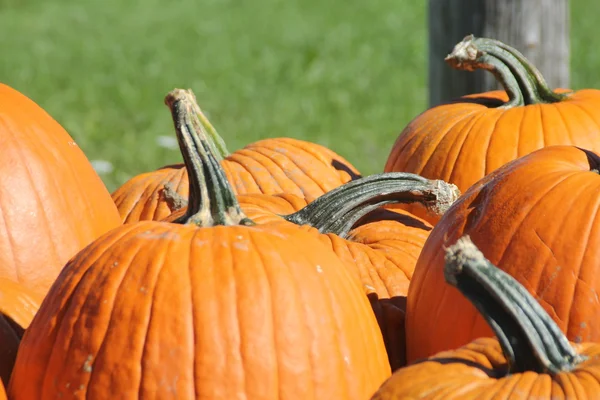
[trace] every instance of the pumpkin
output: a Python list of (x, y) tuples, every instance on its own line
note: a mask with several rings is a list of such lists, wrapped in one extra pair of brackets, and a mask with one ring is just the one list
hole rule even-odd
[[(442, 352), (398, 371), (384, 383), (371, 399), (376, 400), (415, 399), (480, 399), (484, 398), (505, 399), (586, 399), (597, 398), (600, 391), (600, 344), (592, 342), (578, 344), (569, 342), (560, 329), (526, 289), (513, 278), (490, 263), (466, 237), (447, 249), (445, 272), (447, 282), (454, 286), (451, 290), (461, 294), (476, 307), (495, 333), (496, 338), (479, 338), (459, 349)], [(451, 331), (444, 331), (445, 335), (453, 335)]]
[[(400, 134), (392, 148), (385, 166), (385, 172), (398, 171), (415, 173), (431, 179), (439, 179), (456, 184), (462, 193), (484, 176), (508, 162), (546, 146), (557, 145), (576, 145), (596, 152), (600, 151), (600, 90), (590, 89), (574, 91), (560, 90), (554, 91), (550, 90), (538, 70), (532, 65), (516, 50), (498, 41), (485, 38), (476, 38), (470, 35), (457, 45), (445, 60), (455, 69), (471, 71), (480, 69), (492, 72), (503, 87), (505, 91), (495, 91), (465, 96), (449, 103), (432, 107), (411, 121)], [(423, 211), (416, 206), (408, 206), (407, 210), (424, 217)], [(428, 221), (437, 223), (436, 216), (427, 216)]]
[[(473, 307), (454, 291), (447, 290), (443, 278), (443, 248), (453, 243), (461, 236), (468, 235), (491, 262), (514, 277), (534, 295), (571, 341), (578, 342), (600, 341), (600, 305), (595, 294), (600, 293), (600, 232), (599, 227), (600, 157), (594, 153), (571, 146), (553, 146), (541, 149), (505, 165), (475, 184), (447, 211), (429, 235), (417, 262), (407, 297), (407, 333), (408, 360), (412, 361), (441, 351), (459, 347), (478, 337), (491, 335), (490, 329)], [(438, 334), (452, 329), (453, 335)]]
[(120, 224), (119, 214), (106, 188), (81, 150), (65, 130), (39, 106), (24, 95), (5, 85), (0, 85), (0, 277), (13, 280), (43, 295), (48, 289), (65, 263), (82, 248), (104, 233)]
[(39, 295), (34, 292), (27, 289), (20, 284), (5, 278), (0, 278), (0, 392), (0, 399), (6, 399), (5, 387), (8, 385), (15, 361), (20, 342), (25, 329), (27, 329), (39, 307), (42, 299)]
[[(318, 144), (291, 138), (269, 138), (252, 143), (241, 149), (229, 154), (222, 139), (200, 109), (194, 97), (194, 111), (203, 127), (209, 134), (211, 148), (219, 158), (226, 175), (236, 194), (247, 194), (258, 193), (269, 194), (288, 193), (311, 200), (353, 179), (360, 177), (360, 173), (345, 159), (327, 148)], [(123, 222), (128, 223), (143, 220), (160, 220), (165, 218), (178, 208), (182, 200), (188, 197), (188, 175), (184, 164), (163, 167), (156, 171), (144, 173), (130, 179), (113, 193), (112, 197), (120, 213)]]
[[(369, 176), (349, 182), (332, 190), (311, 202), (292, 194), (269, 195), (259, 194), (239, 195), (238, 200), (245, 215), (260, 224), (290, 222), (307, 230), (338, 255), (348, 268), (363, 284), (382, 330), (392, 370), (404, 365), (404, 325), (405, 297), (416, 260), (431, 228), (429, 224), (404, 212), (397, 212), (377, 208), (385, 204), (419, 201), (434, 212), (443, 213), (458, 196), (454, 186), (440, 181), (430, 181), (414, 174), (392, 173)], [(174, 109), (174, 119), (184, 121), (179, 127), (192, 127), (189, 133), (204, 146), (198, 156), (206, 164), (214, 165), (214, 171), (222, 178), (190, 182), (196, 191), (227, 192), (229, 185), (208, 138), (208, 134), (198, 121), (196, 116), (185, 108)], [(182, 218), (188, 211), (183, 207), (164, 220), (172, 222)], [(188, 148), (184, 152), (194, 151)], [(188, 168), (194, 167), (188, 163)]]
[[(118, 397), (195, 399), (236, 398), (287, 399), (365, 399), (391, 374), (379, 328), (358, 281), (348, 273), (334, 253), (309, 234), (290, 223), (257, 225), (244, 215), (230, 187), (223, 191), (209, 191), (191, 184), (188, 212), (176, 223), (145, 221), (125, 225), (106, 234), (84, 249), (67, 264), (46, 298), (23, 339), (8, 392), (13, 399), (41, 399), (68, 396), (102, 399), (109, 393), (118, 393)], [(176, 90), (167, 95), (166, 103), (172, 108), (179, 141), (192, 181), (217, 180), (224, 186), (229, 184), (218, 171), (219, 164), (204, 163), (197, 153), (208, 149), (191, 135), (185, 121), (177, 118), (181, 108), (191, 109), (190, 99), (186, 91)]]

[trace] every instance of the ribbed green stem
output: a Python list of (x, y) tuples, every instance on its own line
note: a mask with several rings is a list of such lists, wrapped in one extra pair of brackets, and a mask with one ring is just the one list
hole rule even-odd
[(318, 229), (321, 233), (334, 233), (339, 236), (346, 237), (353, 226), (359, 219), (380, 206), (391, 203), (410, 203), (419, 202), (429, 209), (434, 214), (442, 215), (458, 197), (460, 193), (455, 185), (438, 180), (430, 180), (415, 174), (395, 172), (373, 175), (351, 181), (321, 196), (296, 213), (284, 216), (286, 220), (300, 225), (307, 224)]
[(468, 237), (463, 237), (446, 250), (445, 278), (448, 283), (456, 287), (477, 308), (496, 334), (504, 354), (509, 364), (509, 373), (518, 373), (528, 371), (553, 374), (572, 370), (584, 358), (575, 351), (568, 340), (557, 325), (534, 298), (518, 281), (489, 262), (471, 241)]
[(460, 70), (473, 71), (477, 69), (489, 70), (501, 84), (508, 95), (509, 101), (501, 107), (510, 108), (524, 105), (561, 102), (568, 94), (559, 94), (550, 89), (538, 69), (534, 66), (517, 50), (499, 41), (486, 38), (476, 38), (471, 34), (456, 45), (452, 52), (446, 57), (445, 61), (454, 68)]
[(187, 224), (194, 224), (204, 227), (220, 225), (254, 225), (252, 221), (245, 216), (219, 162), (215, 157), (213, 148), (208, 139), (207, 133), (198, 118), (195, 99), (191, 91), (175, 89), (166, 96), (165, 103), (171, 111), (179, 145), (189, 177), (189, 195), (187, 212), (175, 222)]

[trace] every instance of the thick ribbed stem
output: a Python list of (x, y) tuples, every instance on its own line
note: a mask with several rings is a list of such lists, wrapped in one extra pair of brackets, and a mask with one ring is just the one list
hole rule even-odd
[(322, 233), (332, 233), (345, 238), (358, 220), (375, 209), (383, 205), (393, 203), (409, 203), (420, 202), (432, 212), (438, 215), (443, 214), (457, 198), (460, 194), (456, 186), (439, 180), (430, 180), (415, 174), (394, 172), (374, 175), (351, 181), (321, 196), (296, 213), (284, 216), (286, 220), (299, 224), (306, 224), (316, 228)]
[(171, 111), (179, 145), (189, 177), (189, 195), (187, 212), (175, 222), (187, 224), (194, 224), (204, 227), (220, 225), (254, 225), (252, 221), (245, 216), (240, 207), (236, 197), (219, 163), (215, 158), (214, 151), (207, 138), (207, 134), (197, 116), (196, 104), (193, 94), (189, 90), (175, 89), (166, 96), (165, 102)]
[(454, 286), (477, 308), (496, 334), (504, 354), (509, 364), (509, 373), (518, 373), (528, 371), (553, 374), (572, 370), (583, 358), (573, 348), (568, 340), (557, 325), (528, 291), (511, 276), (489, 262), (471, 241), (468, 237), (463, 237), (446, 250), (445, 278), (448, 283)]
[(560, 102), (569, 95), (556, 93), (549, 88), (545, 80), (537, 68), (530, 63), (519, 51), (496, 40), (484, 38), (476, 38), (471, 34), (456, 45), (452, 52), (446, 57), (445, 61), (454, 68), (460, 70), (473, 71), (477, 69), (489, 70), (496, 78), (508, 94), (509, 100), (501, 108), (510, 108), (524, 105)]

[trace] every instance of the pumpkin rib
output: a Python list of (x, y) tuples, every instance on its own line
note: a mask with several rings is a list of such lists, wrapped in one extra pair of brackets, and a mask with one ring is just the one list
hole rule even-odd
[[(8, 247), (9, 252), (13, 261), (14, 265), (16, 265), (18, 261), (14, 250), (16, 244), (12, 235), (8, 234), (6, 236), (10, 244)], [(5, 217), (4, 219), (4, 215), (6, 215), (6, 211), (3, 206), (3, 202), (0, 202), (0, 218), (2, 219), (5, 231), (6, 233), (11, 232), (9, 227), (9, 223)], [(14, 268), (13, 272), (15, 276), (13, 277), (17, 282), (21, 282), (21, 277), (19, 273), (19, 268)]]
[[(49, 353), (47, 352), (42, 355), (38, 354), (37, 361), (41, 364), (51, 364), (53, 359), (55, 359), (57, 350), (55, 345), (60, 335), (60, 331), (54, 331), (55, 334), (47, 348), (53, 349)], [(55, 290), (60, 294), (53, 299), (49, 294), (45, 297), (49, 299), (44, 299), (44, 303), (51, 302), (63, 301), (65, 288), (64, 286), (58, 286), (55, 283)], [(62, 306), (63, 310), (63, 315), (71, 310), (73, 306), (71, 297), (68, 297), (64, 302)], [(48, 384), (46, 382), (48, 378), (45, 371), (40, 377), (41, 379), (41, 383), (37, 382), (42, 388), (43, 393), (46, 393)], [(80, 285), (78, 283), (71, 291), (75, 291), (79, 289)], [(61, 282), (61, 276), (63, 273), (62, 271), (56, 281)], [(87, 270), (81, 276), (86, 277)], [(44, 311), (40, 311), (35, 318), (41, 318), (37, 316)], [(63, 319), (60, 314), (57, 319)], [(73, 260), (80, 256), (78, 253)], [(97, 262), (98, 258), (91, 262)], [(102, 241), (102, 237), (97, 240)], [(36, 382), (32, 382), (32, 384), (36, 384)], [(26, 331), (25, 335), (29, 334)], [(83, 278), (81, 282), (84, 282)], [(73, 328), (71, 327), (66, 329)]]
[[(588, 247), (590, 239), (589, 233), (593, 229), (593, 224), (599, 214), (597, 209), (600, 208), (600, 198), (596, 198), (596, 208), (594, 212), (593, 216), (590, 220), (588, 235), (584, 236), (586, 241), (585, 246), (583, 246), (584, 251), (581, 254), (580, 260), (577, 264), (577, 271), (574, 275), (577, 279), (568, 307), (568, 309), (574, 309), (573, 306), (577, 292), (578, 292), (577, 288), (581, 281), (581, 275), (584, 269), (583, 263), (585, 255), (585, 251)], [(572, 311), (567, 314), (564, 322), (564, 326), (568, 328), (571, 318), (573, 311)], [(572, 207), (577, 204), (574, 201)], [(583, 188), (582, 191), (583, 193), (585, 188)], [(563, 221), (564, 224), (568, 221)], [(588, 183), (590, 185), (592, 184)]]
[[(468, 122), (462, 130), (461, 129), (462, 136), (460, 135), (456, 137), (453, 144), (455, 148), (458, 143), (458, 151), (456, 151), (454, 161), (450, 164), (456, 164), (460, 162), (462, 151), (470, 138), (474, 138), (476, 135), (472, 134), (473, 129), (485, 116), (484, 112), (480, 114), (474, 114), (472, 118), (468, 120)], [(456, 169), (452, 168), (450, 174), (447, 179), (443, 179), (446, 181), (453, 181), (456, 174)], [(449, 151), (446, 155), (446, 160), (443, 165), (447, 165), (449, 158), (452, 151)]]
[[(58, 349), (58, 346), (55, 346), (56, 342), (60, 337), (61, 335), (65, 335), (65, 330), (70, 331), (68, 337), (73, 330), (74, 330), (76, 325), (71, 326), (67, 325), (58, 331), (57, 332), (49, 347), (53, 349), (48, 356), (47, 364), (51, 365), (56, 364), (56, 360), (62, 358), (65, 354), (63, 349)], [(80, 291), (84, 290), (85, 285), (91, 278), (89, 277), (91, 269), (87, 269), (83, 274), (80, 282), (72, 289), (72, 293), (76, 293)], [(77, 314), (77, 320), (79, 320), (82, 312), (90, 300), (91, 295), (95, 293), (91, 290), (82, 303), (78, 305)], [(43, 386), (43, 393), (46, 393), (51, 385), (49, 382), (49, 376), (45, 372), (42, 376)], [(64, 309), (66, 314), (71, 314), (76, 306), (72, 303), (70, 296), (67, 300), (67, 305)], [(70, 352), (74, 343), (70, 343), (66, 353)], [(127, 234), (126, 230), (120, 238), (122, 238)], [(107, 330), (111, 322), (111, 321), (107, 321)], [(97, 329), (97, 325), (95, 325), (93, 329)], [(93, 262), (98, 262), (99, 258)], [(98, 285), (99, 289), (103, 285)], [(88, 284), (91, 286), (93, 281)], [(56, 281), (60, 281), (60, 277)], [(122, 279), (119, 284), (122, 282)]]
[[(296, 158), (290, 157), (289, 160), (297, 169), (301, 171), (314, 182), (317, 187), (325, 193), (328, 191), (327, 187), (318, 179), (312, 173), (313, 171), (300, 164)], [(285, 149), (285, 152), (289, 152), (289, 146), (287, 146), (287, 143), (278, 143), (278, 147)], [(254, 152), (265, 155), (267, 148), (257, 148)], [(297, 152), (306, 154), (314, 156), (314, 153), (306, 152), (304, 148), (300, 147)], [(284, 152), (280, 151), (281, 150), (270, 149), (274, 153), (282, 156)], [(278, 162), (277, 158), (273, 158), (279, 168), (285, 170), (284, 166), (282, 166), (280, 162)], [(303, 190), (303, 195), (306, 195)]]
[[(278, 383), (281, 379), (280, 358), (276, 355), (280, 354), (281, 348), (281, 338), (276, 329), (272, 329), (272, 340), (277, 360), (275, 371)], [(264, 258), (261, 254), (257, 254), (257, 257), (260, 261), (260, 265), (267, 283), (266, 287), (269, 289), (269, 299), (273, 299), (274, 290), (273, 289), (273, 285), (274, 279), (268, 272)], [(277, 321), (277, 317), (271, 300), (270, 303), (269, 301), (270, 310), (266, 313), (270, 315), (271, 324), (274, 327), (278, 326)], [(295, 296), (298, 296), (298, 288), (294, 280), (290, 278), (291, 283), (290, 288), (293, 292)], [(313, 359), (309, 356), (310, 374), (314, 374), (315, 368), (315, 364)], [(301, 309), (305, 320), (307, 317), (307, 312), (305, 307), (295, 307), (294, 312), (299, 312)], [(257, 239), (253, 235), (249, 235), (250, 240), (254, 246), (258, 246), (263, 243), (257, 243)], [(286, 271), (289, 278), (292, 275), (289, 266)], [(314, 393), (314, 388), (313, 386), (309, 392)]]
[[(275, 161), (270, 159), (263, 154), (244, 148), (237, 151), (228, 158), (233, 162), (236, 162), (236, 166), (238, 166), (249, 174), (250, 179), (254, 181), (261, 192), (271, 191), (284, 192), (288, 191), (286, 182), (292, 182), (285, 174), (285, 171), (275, 163)], [(252, 163), (264, 169), (269, 171), (269, 180), (265, 181), (262, 185), (257, 184), (252, 172), (253, 167)], [(276, 186), (278, 189), (269, 188), (265, 187), (267, 182), (271, 186)]]
[[(147, 321), (143, 329), (144, 333), (143, 345), (139, 350), (141, 355), (139, 360), (145, 360), (148, 353), (147, 343), (149, 343), (148, 339), (150, 334), (150, 327), (152, 326), (153, 318), (156, 314), (155, 308), (155, 304), (152, 300), (148, 306), (149, 310), (147, 314)], [(153, 288), (149, 299), (154, 299), (158, 286), (157, 282), (161, 282), (161, 276), (165, 268), (164, 256), (165, 252), (159, 252), (163, 256), (161, 261), (157, 263), (157, 270), (154, 275)], [(138, 399), (143, 396), (144, 369), (142, 363), (140, 363), (139, 383), (137, 384), (138, 390)], [(192, 327), (194, 322), (194, 315), (192, 307), (190, 303), (190, 313), (192, 320)], [(197, 392), (194, 385), (193, 392), (195, 396)], [(165, 251), (170, 247), (168, 242)], [(192, 363), (192, 373), (194, 370), (194, 366)], [(91, 378), (89, 382), (93, 382)], [(188, 254), (188, 260), (189, 258), (189, 251)]]

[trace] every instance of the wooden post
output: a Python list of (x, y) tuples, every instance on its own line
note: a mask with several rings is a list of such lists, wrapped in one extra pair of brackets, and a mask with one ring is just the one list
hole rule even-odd
[(478, 37), (486, 37), (499, 40), (517, 49), (539, 69), (551, 88), (569, 87), (569, 7), (568, 0), (429, 0), (429, 102), (431, 106), (453, 99), (465, 94), (476, 93), (500, 88), (491, 74), (484, 71), (466, 72), (454, 70), (444, 63), (444, 58), (463, 37), (471, 33)]

